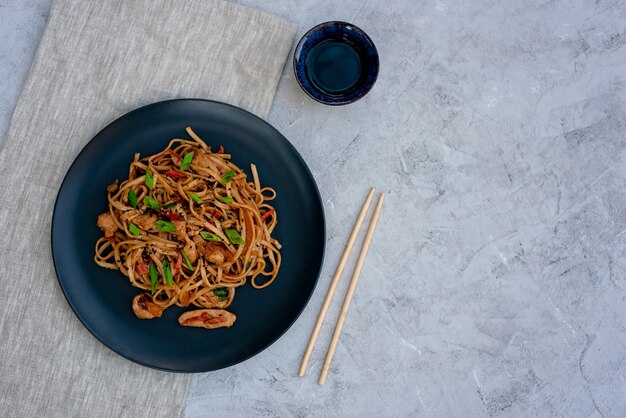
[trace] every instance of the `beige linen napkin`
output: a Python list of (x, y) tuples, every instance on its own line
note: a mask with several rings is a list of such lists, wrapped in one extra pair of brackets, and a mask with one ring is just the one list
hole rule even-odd
[(71, 163), (86, 142), (111, 121), (134, 108), (156, 101), (180, 97), (212, 98), (240, 106), (262, 117), (267, 115), (295, 33), (294, 25), (273, 16), (221, 1), (191, 0), (117, 0), (101, 1), (55, 0), (31, 70), (14, 113), (0, 160), (0, 282), (0, 415), (13, 417), (58, 416), (112, 417), (116, 416), (149, 417), (174, 416), (179, 414), (188, 381), (188, 375), (155, 371), (132, 363), (111, 352), (88, 333), (71, 311), (61, 292), (54, 273), (50, 247), (50, 225), (54, 201), (61, 182)]

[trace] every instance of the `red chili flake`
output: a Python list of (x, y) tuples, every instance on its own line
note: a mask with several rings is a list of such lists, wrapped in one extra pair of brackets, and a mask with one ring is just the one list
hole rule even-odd
[(172, 221), (181, 221), (182, 219), (182, 217), (174, 212), (173, 212), (169, 210), (166, 210), (162, 212), (163, 216), (164, 216), (168, 218)]

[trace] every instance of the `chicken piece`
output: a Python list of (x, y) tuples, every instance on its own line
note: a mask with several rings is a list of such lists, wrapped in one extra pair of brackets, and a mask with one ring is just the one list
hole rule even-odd
[(176, 229), (176, 233), (180, 239), (184, 239), (186, 235), (186, 222), (184, 221), (173, 221), (172, 223), (175, 225)]
[(223, 243), (211, 241), (205, 245), (204, 255), (207, 261), (211, 263), (215, 264), (219, 266), (223, 265), (226, 261), (230, 259), (231, 255), (227, 248)]
[(198, 254), (197, 252), (195, 243), (189, 240), (183, 249), (183, 250), (187, 256), (187, 257), (192, 264), (196, 262), (198, 258)]
[(158, 219), (156, 215), (146, 214), (142, 214), (144, 215), (139, 215), (132, 219), (132, 222), (140, 228), (144, 230), (149, 230), (153, 228), (155, 223)]
[(195, 235), (192, 239), (197, 251), (197, 255), (200, 256), (204, 254), (205, 250), (206, 241), (199, 235)]
[(236, 320), (236, 316), (230, 312), (220, 309), (200, 309), (183, 313), (178, 319), (179, 324), (183, 326), (200, 327), (210, 329), (232, 326)]
[(214, 165), (209, 156), (202, 151), (198, 149), (196, 149), (192, 163), (195, 165), (206, 168), (212, 168)]
[(135, 314), (139, 319), (151, 319), (161, 317), (164, 310), (154, 303), (148, 295), (143, 293), (136, 296), (133, 300), (132, 307)]
[(110, 213), (106, 212), (98, 215), (97, 222), (97, 226), (104, 232), (104, 236), (107, 238), (113, 237), (115, 233), (118, 229), (118, 227), (113, 217)]

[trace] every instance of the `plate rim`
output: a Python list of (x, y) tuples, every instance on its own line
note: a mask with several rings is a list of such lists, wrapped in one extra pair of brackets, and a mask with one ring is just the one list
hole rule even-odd
[[(194, 373), (203, 373), (221, 370), (244, 362), (266, 350), (279, 340), (290, 330), (306, 309), (317, 287), (324, 264), (327, 246), (327, 235), (326, 216), (322, 199), (317, 182), (305, 160), (292, 143), (276, 128), (266, 120), (243, 108), (217, 100), (198, 98), (175, 98), (150, 103), (134, 109), (116, 118), (99, 130), (81, 149), (75, 157), (65, 173), (62, 181), (58, 188), (52, 213), (50, 231), (50, 246), (55, 275), (66, 302), (75, 316), (89, 333), (101, 344), (119, 356), (131, 362), (151, 369), (173, 373), (189, 374)], [(321, 235), (323, 239), (319, 267), (314, 280), (312, 290), (306, 299), (302, 307), (285, 328), (271, 341), (266, 345), (234, 361), (225, 363), (221, 367), (183, 370), (175, 368), (164, 367), (146, 363), (132, 358), (107, 344), (101, 335), (98, 335), (77, 311), (77, 309), (72, 301), (68, 296), (65, 286), (60, 276), (55, 253), (54, 239), (55, 233), (55, 221), (61, 193), (68, 180), (68, 176), (79, 159), (94, 140), (118, 121), (125, 119), (136, 113), (158, 105), (171, 104), (177, 102), (202, 102), (230, 108), (258, 120), (275, 132), (281, 140), (290, 150), (294, 154), (305, 170), (312, 182), (320, 209), (322, 220)]]

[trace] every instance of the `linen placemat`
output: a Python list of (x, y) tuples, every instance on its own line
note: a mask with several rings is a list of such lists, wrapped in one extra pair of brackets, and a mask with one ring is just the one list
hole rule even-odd
[(55, 198), (66, 171), (83, 146), (103, 127), (126, 112), (151, 102), (182, 97), (210, 98), (240, 106), (262, 117), (266, 117), (295, 34), (295, 26), (277, 17), (222, 1), (192, 0), (118, 0), (100, 1), (54, 0), (45, 31), (13, 116), (0, 157), (0, 279), (4, 283), (0, 299), (0, 415), (13, 417), (58, 416), (112, 417), (116, 416), (155, 417), (179, 415), (189, 375), (156, 371), (135, 364), (120, 357), (101, 344), (82, 326), (65, 301), (55, 276), (50, 250), (50, 224)]

